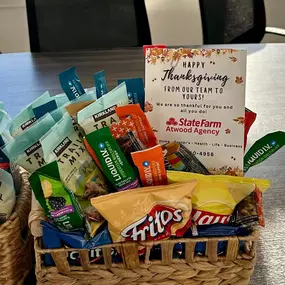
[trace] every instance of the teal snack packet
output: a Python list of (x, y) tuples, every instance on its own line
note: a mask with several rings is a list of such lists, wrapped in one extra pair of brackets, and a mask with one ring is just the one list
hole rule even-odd
[(0, 101), (0, 109), (3, 110), (4, 108), (4, 103)]
[(42, 117), (46, 114), (51, 112), (57, 109), (58, 108), (57, 104), (55, 100), (52, 100), (40, 106), (33, 108), (33, 111), (37, 120)]
[(53, 111), (50, 112), (50, 114), (55, 121), (56, 122), (60, 121), (67, 112), (65, 107), (69, 104), (66, 104), (58, 108)]
[(55, 123), (53, 119), (50, 114), (46, 114), (45, 116), (40, 119), (32, 126), (24, 132), (19, 135), (15, 138), (8, 142), (2, 149), (3, 153), (10, 159), (10, 161), (21, 166), (25, 169), (31, 173), (45, 164), (42, 146), (39, 140), (46, 133), (50, 130)]
[(104, 95), (96, 101), (80, 111), (77, 115), (77, 119), (80, 126), (82, 127), (86, 135), (90, 133), (101, 128), (109, 126), (113, 123), (120, 121), (115, 111), (116, 106), (123, 106), (128, 104), (128, 98), (126, 86), (124, 82), (121, 84), (105, 95)]
[(98, 72), (93, 75), (94, 79), (94, 81), (97, 93), (97, 97), (99, 98), (103, 97), (101, 96), (108, 93), (107, 85), (106, 81), (105, 74), (104, 70)]
[(99, 162), (102, 170), (106, 177), (113, 186), (119, 191), (130, 189), (139, 188), (139, 182), (137, 174), (133, 167), (129, 163), (115, 140), (112, 135), (109, 127), (105, 127), (87, 135), (86, 138), (87, 142), (94, 152), (96, 156), (95, 160)]
[(70, 100), (69, 99), (65, 93), (60, 93), (62, 94), (58, 94), (51, 97), (51, 99), (55, 100), (57, 104), (57, 107), (62, 107), (60, 106), (67, 104), (65, 103), (69, 103)]
[(38, 201), (47, 217), (62, 231), (67, 231), (84, 230), (84, 216), (81, 209), (72, 192), (65, 188), (60, 179), (58, 163), (55, 161), (42, 167), (37, 170), (31, 175), (29, 179), (32, 189), (37, 200)]
[(143, 79), (141, 78), (131, 78), (129, 79), (120, 79), (118, 80), (118, 84), (120, 84), (123, 82), (127, 83), (126, 84), (127, 91), (129, 100), (129, 104), (140, 104), (141, 109), (144, 110), (145, 94)]
[(76, 67), (72, 67), (68, 69), (59, 74), (59, 78), (61, 86), (64, 91), (69, 99), (71, 101), (85, 94), (85, 91), (77, 75), (76, 71)]
[(256, 141), (248, 151), (244, 157), (244, 173), (246, 173), (250, 167), (254, 166), (262, 162), (276, 152), (285, 145), (285, 132), (281, 131), (277, 131), (277, 132), (270, 133), (266, 135), (260, 139)]
[(33, 108), (37, 107), (50, 101), (51, 99), (50, 95), (48, 91), (46, 91), (34, 101), (30, 104), (17, 115), (12, 121), (10, 127), (10, 132), (13, 137), (17, 136), (18, 135), (27, 129), (33, 124), (35, 123), (37, 119), (36, 118), (33, 111)]
[(85, 148), (83, 143), (74, 129), (71, 117), (66, 114), (58, 123), (53, 126), (53, 128), (42, 137), (40, 141), (42, 145), (45, 160), (48, 164), (53, 161), (57, 161), (61, 180), (65, 187), (78, 196), (84, 196), (86, 184), (91, 181), (100, 181), (100, 185), (105, 188), (106, 186), (104, 178), (101, 172)]

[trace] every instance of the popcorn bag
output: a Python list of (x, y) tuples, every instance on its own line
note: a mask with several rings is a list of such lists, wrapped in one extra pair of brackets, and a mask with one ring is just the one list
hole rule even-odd
[(9, 136), (3, 131), (4, 140), (2, 150), (5, 159), (16, 163), (31, 172), (30, 183), (34, 194), (33, 201), (35, 208), (30, 215), (31, 230), (35, 236), (36, 271), (38, 284), (64, 284), (68, 282), (80, 284), (116, 284), (141, 284), (161, 282), (176, 284), (203, 284), (213, 280), (218, 284), (249, 284), (250, 274), (226, 274), (229, 260), (232, 265), (231, 272), (252, 271), (254, 267), (259, 226), (265, 226), (262, 195), (270, 186), (270, 180), (244, 177), (247, 170), (277, 152), (283, 145), (284, 132), (277, 132), (266, 135), (255, 143), (244, 157), (244, 152), (250, 128), (256, 119), (256, 114), (245, 106), (246, 51), (233, 49), (195, 49), (187, 48), (169, 49), (164, 46), (145, 47), (145, 89), (141, 78), (118, 79), (118, 86), (110, 90), (103, 70), (94, 74), (94, 86), (85, 90), (74, 67), (59, 73), (59, 81), (65, 93), (51, 96), (47, 91), (18, 115), (7, 128)]

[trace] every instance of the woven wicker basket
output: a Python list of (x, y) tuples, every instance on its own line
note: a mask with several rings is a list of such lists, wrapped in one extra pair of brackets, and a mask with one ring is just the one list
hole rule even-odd
[[(110, 285), (114, 284), (169, 285), (187, 284), (192, 285), (218, 285), (228, 284), (243, 285), (248, 284), (254, 269), (255, 262), (256, 244), (258, 237), (258, 232), (254, 232), (253, 234), (247, 237), (199, 238), (160, 241), (154, 242), (145, 242), (140, 244), (146, 246), (146, 253), (143, 262), (138, 255), (138, 244), (131, 242), (102, 246), (104, 264), (100, 265), (90, 264), (88, 250), (78, 250), (81, 261), (81, 266), (70, 266), (67, 260), (68, 251), (74, 251), (77, 249), (66, 249), (66, 248), (47, 250), (41, 248), (41, 238), (36, 238), (35, 243), (36, 265), (36, 273), (38, 284), (79, 285)], [(173, 250), (174, 244), (180, 242), (185, 244), (185, 259), (173, 259)], [(154, 245), (161, 245), (161, 260), (149, 261), (151, 249)], [(195, 256), (195, 246), (197, 242), (206, 242), (206, 253), (205, 257)], [(217, 256), (217, 246), (219, 241), (227, 240), (227, 247), (226, 254), (223, 256)], [(43, 263), (43, 255), (47, 253), (51, 254), (56, 266), (46, 267)], [(112, 263), (112, 258), (111, 253), (113, 247), (121, 254), (123, 263)], [(243, 252), (240, 251), (240, 241), (244, 241), (244, 248)]]
[(29, 174), (22, 169), (16, 168), (13, 175), (16, 188), (21, 187), (20, 194), (17, 200), (15, 208), (12, 214), (6, 222), (0, 226), (0, 285), (15, 285), (22, 284), (32, 267), (33, 263), (33, 256), (32, 252), (33, 248), (33, 239), (28, 228), (28, 216), (31, 209), (31, 191), (28, 180)]

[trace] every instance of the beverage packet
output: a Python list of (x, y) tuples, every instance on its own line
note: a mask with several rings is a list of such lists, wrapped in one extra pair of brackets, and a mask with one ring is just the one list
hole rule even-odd
[(3, 153), (2, 147), (6, 144), (11, 140), (13, 139), (8, 129), (11, 122), (11, 119), (9, 115), (4, 110), (0, 109), (0, 169), (2, 169), (10, 172), (10, 163), (9, 159), (4, 152)]
[(84, 216), (82, 211), (73, 193), (64, 187), (63, 183), (61, 182), (58, 164), (56, 161), (54, 161), (38, 169), (31, 175), (29, 179), (32, 189), (37, 200), (41, 206), (45, 214), (51, 222), (55, 224), (61, 231), (65, 231), (84, 230), (85, 226)]
[(21, 166), (25, 169), (31, 173), (37, 169), (45, 164), (42, 145), (39, 139), (50, 130), (55, 123), (53, 119), (50, 114), (46, 114), (46, 115), (37, 121), (31, 127), (14, 138), (5, 145), (2, 149), (3, 153), (10, 159), (10, 161)]
[(262, 162), (276, 152), (285, 145), (285, 132), (281, 131), (277, 131), (277, 132), (270, 133), (268, 134), (256, 141), (248, 151), (244, 157), (244, 173), (246, 173), (250, 167), (254, 166)]
[(85, 91), (76, 72), (76, 67), (74, 66), (60, 73), (59, 76), (60, 83), (63, 90), (66, 94), (70, 101), (71, 101), (85, 94)]
[(102, 95), (107, 94), (108, 92), (107, 84), (106, 81), (105, 74), (104, 70), (103, 70), (94, 74), (94, 81), (96, 89), (97, 97), (98, 99), (102, 97)]
[(257, 116), (257, 114), (247, 108), (245, 108), (245, 112), (244, 127), (244, 149), (246, 148), (247, 142), (247, 136), (251, 127), (255, 121)]
[(173, 183), (192, 180), (193, 179), (197, 179), (197, 184), (192, 199), (193, 213), (193, 220), (195, 224), (200, 225), (212, 224), (217, 223), (228, 224), (237, 204), (254, 191), (255, 187), (257, 187), (263, 192), (269, 188), (270, 184), (269, 180), (253, 178), (222, 175), (206, 175), (174, 171), (168, 171), (167, 174), (169, 183)]
[(262, 194), (260, 190), (256, 187), (254, 191), (250, 195), (245, 198), (239, 203), (238, 203), (230, 220), (230, 223), (236, 226), (244, 227), (248, 228), (249, 227), (257, 226), (255, 225), (265, 226), (264, 213), (263, 207)]
[(78, 122), (84, 130), (86, 134), (90, 133), (101, 128), (109, 126), (113, 123), (120, 121), (115, 111), (116, 106), (123, 106), (128, 104), (128, 98), (125, 83), (122, 83), (107, 94), (103, 96), (96, 101), (85, 108), (78, 112), (77, 116)]
[(210, 173), (207, 169), (190, 150), (187, 149), (184, 145), (177, 142), (171, 142), (164, 144), (162, 147), (165, 152), (165, 157), (167, 168), (168, 170), (172, 170), (189, 172), (198, 173), (206, 175), (209, 175)]
[(144, 110), (145, 94), (143, 79), (141, 78), (131, 78), (127, 79), (120, 79), (118, 80), (118, 84), (120, 84), (123, 82), (127, 83), (126, 84), (129, 100), (129, 104), (139, 104), (142, 110)]
[(76, 195), (81, 197), (84, 195), (86, 182), (94, 181), (92, 182), (100, 181), (100, 185), (104, 188), (106, 187), (104, 178), (100, 170), (86, 150), (82, 141), (74, 130), (71, 117), (69, 115), (65, 115), (53, 128), (42, 137), (40, 141), (42, 145), (45, 160), (48, 164), (53, 161), (57, 161), (62, 184)]
[(186, 231), (191, 225), (191, 212), (192, 208), (191, 201), (191, 196), (194, 190), (196, 184), (195, 180), (185, 183), (178, 183), (170, 185), (141, 188), (134, 191), (131, 190), (107, 195), (91, 199), (91, 203), (108, 222), (108, 228), (112, 238), (113, 242), (157, 240), (167, 239), (171, 236), (182, 237)]
[(45, 115), (46, 114), (51, 112), (55, 110), (60, 107), (69, 103), (69, 99), (67, 98), (66, 94), (62, 93), (64, 94), (59, 94), (51, 97), (49, 102), (46, 102), (46, 103), (39, 106), (33, 108), (33, 111), (35, 115), (36, 119), (38, 119)]
[(34, 101), (31, 103), (16, 116), (12, 121), (9, 129), (12, 136), (14, 137), (18, 135), (28, 128), (33, 124), (36, 122), (36, 118), (34, 114), (33, 109), (34, 108), (50, 101), (50, 95), (48, 91), (46, 91)]
[(137, 134), (140, 140), (147, 148), (152, 147), (157, 145), (157, 139), (154, 133), (146, 116), (142, 110), (139, 104), (133, 104), (131, 105), (124, 106), (118, 107), (116, 108), (116, 112), (117, 116), (121, 119), (123, 119), (129, 116), (133, 121), (135, 125)]
[(167, 179), (163, 156), (162, 147), (159, 145), (145, 150), (130, 153), (131, 154), (133, 161), (137, 168), (138, 168), (141, 182), (144, 187), (150, 186), (167, 185)]
[(16, 201), (16, 197), (13, 180), (12, 175), (6, 171), (0, 168), (0, 224), (4, 223), (9, 217), (11, 214), (14, 208)]
[(130, 189), (133, 189), (139, 187), (139, 182), (136, 173), (123, 154), (118, 145), (115, 139), (113, 138), (109, 127), (105, 127), (87, 135), (85, 138), (89, 145), (87, 147), (88, 151), (103, 171), (104, 174), (111, 184), (119, 191)]

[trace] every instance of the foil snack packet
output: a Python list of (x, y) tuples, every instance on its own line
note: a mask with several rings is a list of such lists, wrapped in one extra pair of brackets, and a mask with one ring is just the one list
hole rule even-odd
[(137, 175), (133, 168), (129, 163), (120, 149), (116, 141), (113, 137), (110, 131), (110, 127), (106, 127), (98, 130), (90, 134), (85, 137), (88, 144), (87, 148), (89, 152), (98, 165), (103, 170), (104, 174), (111, 184), (119, 191), (130, 189), (133, 189), (139, 187), (139, 183)]
[(45, 115), (45, 116), (38, 120), (31, 127), (14, 138), (5, 145), (2, 149), (3, 152), (10, 160), (12, 162), (19, 165), (31, 173), (45, 164), (42, 145), (39, 139), (44, 135), (54, 126), (55, 122), (49, 113)]
[(34, 101), (31, 103), (16, 116), (12, 121), (10, 127), (10, 132), (13, 137), (17, 136), (18, 135), (27, 129), (33, 124), (35, 123), (37, 119), (36, 118), (33, 111), (33, 108), (37, 107), (50, 101), (51, 99), (50, 95), (48, 91), (46, 91)]
[(86, 134), (92, 133), (92, 132), (104, 127), (110, 126), (113, 122), (117, 122), (120, 120), (116, 114), (115, 109), (118, 106), (123, 106), (128, 104), (128, 99), (126, 87), (125, 83), (122, 83), (107, 94), (103, 96), (96, 101), (80, 111), (78, 113), (77, 117), (79, 125), (83, 128)]
[(63, 90), (66, 94), (70, 101), (71, 101), (85, 94), (85, 91), (76, 72), (76, 67), (72, 67), (60, 73), (59, 76), (60, 83)]
[(254, 190), (257, 187), (263, 192), (269, 188), (270, 184), (269, 180), (253, 178), (222, 175), (206, 175), (184, 172), (168, 171), (167, 174), (169, 183), (173, 183), (192, 180), (193, 179), (197, 179), (197, 184), (192, 198), (193, 212), (193, 222), (198, 225), (204, 225), (217, 223), (228, 224), (236, 206), (240, 202), (246, 197), (250, 195)]
[(61, 180), (66, 188), (72, 191), (76, 196), (84, 196), (85, 189), (85, 185), (90, 182), (99, 182), (101, 187), (105, 188), (105, 180), (99, 168), (98, 168), (85, 148), (83, 143), (75, 131), (73, 126), (71, 117), (69, 115), (65, 115), (51, 130), (42, 137), (40, 141), (42, 145), (45, 160), (48, 164), (53, 161), (57, 161)]
[(177, 183), (172, 185), (141, 188), (134, 191), (131, 190), (112, 194), (91, 199), (91, 203), (108, 222), (108, 228), (112, 238), (113, 242), (132, 241), (160, 240), (170, 238), (170, 236), (182, 237), (186, 231), (191, 225), (191, 209), (192, 211), (191, 197), (196, 184), (195, 180), (185, 183)]
[(38, 169), (31, 175), (29, 179), (32, 189), (37, 200), (41, 206), (44, 212), (50, 221), (56, 225), (61, 231), (65, 232), (69, 231), (80, 230), (84, 231), (85, 227), (84, 215), (73, 193), (66, 188), (64, 186), (60, 179), (60, 175), (57, 161), (54, 161)]

